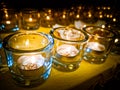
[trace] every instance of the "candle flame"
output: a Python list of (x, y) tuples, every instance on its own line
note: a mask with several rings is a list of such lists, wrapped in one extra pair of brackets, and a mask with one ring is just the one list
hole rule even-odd
[(11, 22), (10, 21), (6, 21), (6, 24), (10, 24)]
[(47, 18), (45, 19), (50, 20), (50, 17), (48, 16), (45, 17)]
[(29, 46), (29, 39), (27, 39), (25, 43), (26, 46)]
[(31, 23), (33, 19), (31, 18), (29, 18), (29, 20)]

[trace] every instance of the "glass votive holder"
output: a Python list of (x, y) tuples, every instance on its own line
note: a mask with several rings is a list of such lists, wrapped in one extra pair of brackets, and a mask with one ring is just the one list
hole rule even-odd
[[(40, 23), (42, 27), (50, 28), (54, 27), (52, 26), (55, 25), (55, 17), (52, 15), (54, 15), (54, 11), (55, 10), (51, 9), (47, 8), (49, 9), (45, 8), (44, 10), (40, 12), (41, 16), (41, 18)], [(54, 18), (53, 19), (53, 17), (54, 17)]]
[(21, 20), (21, 25), (22, 29), (27, 30), (35, 30), (39, 29), (40, 25), (40, 14), (38, 10), (30, 9), (25, 9), (21, 11), (22, 15)]
[(84, 52), (82, 57), (83, 57), (84, 60), (90, 63), (99, 64), (100, 64), (106, 61), (107, 58), (110, 52), (112, 47), (113, 47), (115, 38), (115, 33), (110, 30), (105, 29), (107, 28), (103, 28), (96, 26), (88, 26), (82, 29), (89, 35), (89, 39), (86, 44), (84, 48)]
[(69, 72), (74, 71), (78, 69), (82, 59), (81, 58), (82, 51), (84, 43), (87, 41), (88, 37), (86, 33), (82, 32), (82, 31), (75, 28), (69, 27), (61, 27), (57, 28), (54, 28), (54, 29), (50, 31), (51, 36), (54, 38), (55, 42), (53, 50), (53, 57), (52, 55), (53, 61), (53, 67), (60, 71), (67, 72)]
[(116, 37), (114, 43), (114, 45), (111, 51), (111, 54), (116, 55), (114, 54), (119, 55), (120, 55), (120, 30), (118, 29), (114, 31), (116, 33)]
[(30, 33), (19, 33), (10, 35), (5, 38), (3, 42), (3, 46), (5, 50), (7, 63), (11, 74), (14, 82), (18, 85), (21, 86), (29, 87), (33, 87), (41, 84), (48, 79), (49, 76), (51, 72), (52, 60), (51, 56), (52, 52), (52, 49), (54, 42), (53, 38), (49, 35), (42, 33), (32, 33), (28, 32)]
[(12, 9), (2, 8), (4, 9), (0, 9), (0, 32), (14, 32), (19, 30), (19, 23), (18, 12), (16, 10)]
[(18, 12), (14, 9), (13, 9), (4, 8), (0, 9), (0, 73), (4, 73), (4, 72), (8, 71), (7, 62), (6, 64), (4, 49), (3, 48), (3, 44), (2, 46), (3, 42), (3, 39), (7, 36), (14, 33), (19, 31), (19, 20), (18, 16), (19, 16)]

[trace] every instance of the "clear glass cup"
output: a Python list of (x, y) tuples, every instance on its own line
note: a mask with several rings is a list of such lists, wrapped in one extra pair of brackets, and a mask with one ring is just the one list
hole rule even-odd
[(81, 57), (83, 46), (87, 40), (88, 38), (87, 34), (82, 31), (72, 27), (60, 27), (58, 28), (54, 28), (54, 29), (50, 31), (51, 36), (55, 39), (55, 42), (53, 50), (53, 67), (60, 71), (67, 72), (69, 72), (74, 71), (78, 69), (82, 59), (81, 58)]
[(28, 32), (30, 33), (18, 33), (10, 35), (5, 38), (3, 42), (3, 46), (5, 50), (7, 63), (8, 66), (14, 82), (18, 85), (21, 86), (29, 87), (33, 87), (41, 84), (48, 79), (49, 76), (51, 72), (52, 60), (51, 55), (52, 57), (52, 48), (54, 44), (54, 42), (53, 38), (49, 35), (42, 33), (32, 33)]
[(3, 43), (3, 39), (7, 36), (14, 33), (19, 31), (19, 23), (18, 12), (14, 9), (13, 9), (4, 8), (0, 9), (0, 73), (3, 73), (7, 71), (8, 69), (7, 64), (5, 59), (5, 55), (2, 43)]
[(25, 9), (21, 11), (21, 16), (22, 14), (21, 19), (21, 25), (22, 29), (27, 30), (35, 30), (39, 29), (40, 25), (40, 14), (38, 10), (34, 9)]
[(19, 30), (19, 21), (17, 20), (19, 20), (18, 16), (18, 12), (14, 9), (10, 9), (4, 8), (0, 10), (0, 31), (5, 32), (14, 32)]
[(89, 35), (89, 38), (84, 48), (84, 52), (82, 57), (83, 57), (84, 60), (90, 63), (99, 64), (100, 64), (106, 61), (107, 58), (114, 44), (115, 37), (115, 33), (110, 30), (105, 29), (107, 28), (103, 28), (96, 26), (88, 26), (82, 29)]
[(114, 32), (116, 33), (116, 37), (114, 43), (114, 45), (111, 51), (111, 54), (116, 55), (114, 54), (119, 55), (120, 55), (120, 30), (119, 29), (115, 30), (114, 28)]
[(53, 9), (45, 8), (46, 9), (42, 9), (44, 10), (40, 12), (41, 14), (41, 18), (40, 23), (42, 27), (50, 28), (54, 26), (53, 25), (57, 24), (55, 23), (55, 19), (54, 15), (55, 11)]

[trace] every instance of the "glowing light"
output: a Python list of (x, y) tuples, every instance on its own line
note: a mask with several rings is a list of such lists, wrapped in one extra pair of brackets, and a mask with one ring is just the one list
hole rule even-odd
[(29, 18), (29, 20), (31, 23), (33, 19), (31, 18)]
[(10, 21), (6, 21), (6, 24), (10, 24), (11, 22)]
[(5, 14), (6, 19), (8, 16), (8, 14)]
[(111, 18), (114, 16), (110, 15), (110, 19)]
[(111, 17), (109, 16), (111, 15), (107, 15), (107, 18)]
[(45, 17), (47, 18), (45, 19), (50, 20), (50, 17), (48, 16)]
[(114, 42), (117, 43), (119, 40), (117, 37)]
[(105, 28), (105, 25), (102, 25), (102, 28)]
[(103, 18), (103, 15), (98, 16), (101, 18)]
[(77, 13), (76, 18), (79, 18), (81, 16), (78, 14)]
[(62, 45), (57, 48), (57, 52), (59, 55), (71, 57), (76, 56), (79, 52), (79, 51), (75, 46), (71, 45), (64, 44)]
[(29, 39), (27, 39), (25, 43), (26, 46), (29, 46)]
[(98, 51), (104, 51), (105, 50), (105, 46), (99, 43), (95, 42), (89, 42), (87, 45), (88, 48)]
[(106, 8), (109, 10), (110, 10), (110, 7)]
[(62, 16), (64, 20), (66, 17), (65, 15)]
[(97, 7), (98, 11), (100, 8), (101, 7)]
[(86, 27), (88, 25), (83, 25), (83, 27)]
[(113, 22), (116, 22), (116, 18), (113, 18)]

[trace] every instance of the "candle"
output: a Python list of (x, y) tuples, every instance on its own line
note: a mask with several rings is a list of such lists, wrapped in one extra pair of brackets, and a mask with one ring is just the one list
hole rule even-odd
[(6, 21), (6, 24), (11, 24), (11, 21)]
[(19, 57), (19, 59), (17, 61), (19, 68), (23, 70), (34, 70), (39, 68), (43, 66), (45, 59), (42, 55), (31, 55), (33, 56), (29, 55), (27, 56), (23, 56)]
[(88, 42), (87, 47), (93, 50), (98, 51), (104, 51), (105, 50), (105, 46), (97, 42)]
[(81, 35), (80, 31), (78, 31), (73, 29), (69, 29), (67, 30), (58, 30), (58, 32), (60, 36), (62, 39), (71, 40), (76, 40), (80, 38), (81, 36)]
[(39, 23), (37, 19), (39, 18), (34, 19), (36, 18), (29, 17), (31, 18), (26, 18), (28, 19), (24, 18), (25, 20), (24, 19), (25, 23), (24, 24), (28, 25), (26, 26), (34, 27), (38, 24), (39, 26)]
[(62, 45), (57, 48), (57, 52), (58, 54), (63, 56), (72, 57), (76, 56), (79, 52), (79, 51), (75, 46), (71, 45), (64, 44)]

